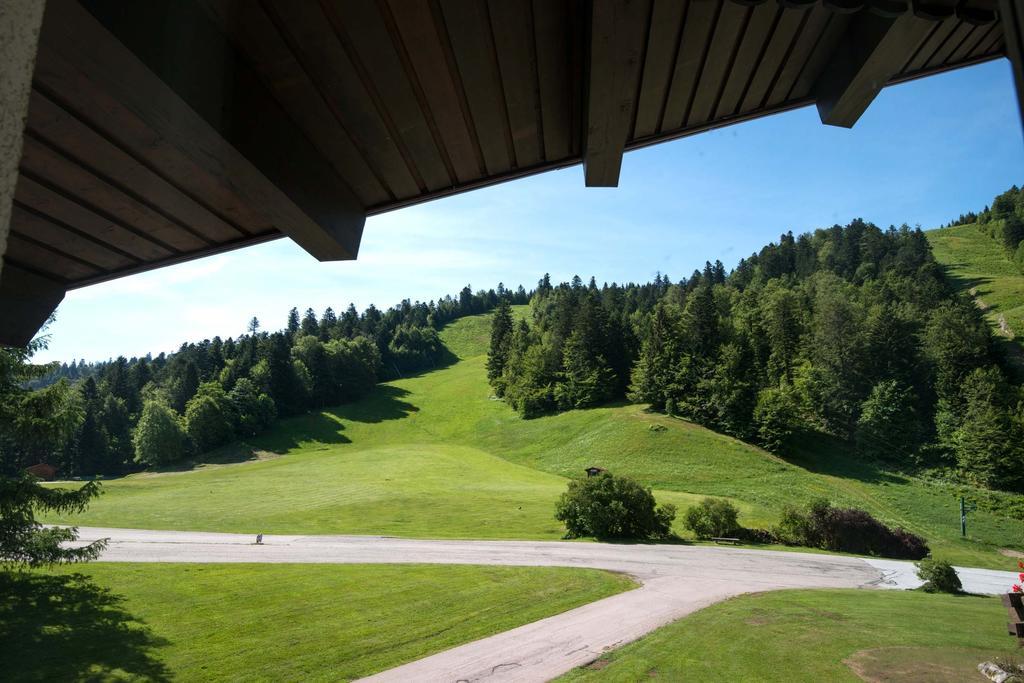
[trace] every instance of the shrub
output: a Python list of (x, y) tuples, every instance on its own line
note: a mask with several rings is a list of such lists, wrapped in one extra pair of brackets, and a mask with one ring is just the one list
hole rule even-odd
[(784, 543), (829, 550), (902, 559), (923, 559), (929, 551), (924, 539), (901, 528), (891, 529), (865, 511), (854, 508), (835, 508), (827, 500), (816, 500), (803, 509), (789, 507), (784, 510), (780, 522), (773, 532)]
[(651, 491), (628, 477), (617, 477), (605, 471), (601, 475), (571, 481), (556, 505), (556, 519), (565, 523), (567, 529), (566, 538), (589, 536), (600, 538), (663, 538), (671, 535), (671, 525), (676, 513), (675, 507), (671, 505), (657, 506)]
[(698, 539), (733, 536), (740, 528), (737, 520), (738, 511), (730, 502), (721, 499), (705, 498), (698, 505), (690, 507), (686, 512), (685, 523), (686, 527), (694, 532)]
[(961, 593), (962, 585), (956, 571), (948, 562), (936, 560), (929, 556), (916, 564), (918, 577), (926, 583), (921, 587), (928, 593)]

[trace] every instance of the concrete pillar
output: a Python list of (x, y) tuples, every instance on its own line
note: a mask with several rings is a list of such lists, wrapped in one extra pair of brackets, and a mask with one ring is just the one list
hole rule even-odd
[[(11, 214), (11, 206), (17, 180), (23, 140), (23, 132), (28, 110), (28, 105), (41, 24), (46, 0), (1, 0), (0, 5), (0, 257), (5, 254)], [(0, 275), (2, 275), (3, 259), (0, 258)]]

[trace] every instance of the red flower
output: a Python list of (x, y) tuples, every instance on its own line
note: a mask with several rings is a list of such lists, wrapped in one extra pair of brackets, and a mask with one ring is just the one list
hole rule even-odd
[(1024, 569), (1024, 561), (1019, 561), (1018, 563), (1018, 567), (1021, 569)]
[(1019, 576), (1020, 581), (1023, 582), (1024, 582), (1024, 573), (1020, 573)]
[(1012, 587), (1013, 592), (1016, 593), (1024, 593), (1020, 584), (1014, 584)]

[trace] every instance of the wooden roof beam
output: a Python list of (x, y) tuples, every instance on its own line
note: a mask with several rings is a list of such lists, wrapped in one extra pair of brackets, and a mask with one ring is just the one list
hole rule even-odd
[[(239, 154), (271, 183), (263, 183), (268, 196), (247, 196), (248, 202), (267, 213), (276, 228), (285, 233), (316, 258), (323, 261), (355, 259), (365, 220), (365, 209), (337, 172), (290, 118), (250, 66), (195, 0), (151, 0), (125, 3), (118, 0), (82, 0), (83, 13), (75, 0), (50, 0), (61, 12), (60, 25), (74, 27), (73, 36), (79, 36), (85, 23), (90, 30), (79, 39), (89, 40), (106, 30), (199, 117), (180, 125), (207, 126), (233, 148)], [(118, 52), (112, 45), (107, 54)]]
[(650, 1), (634, 0), (592, 0), (589, 4), (589, 25), (585, 63), (583, 133), (582, 148), (586, 187), (617, 187), (622, 158), (632, 122), (646, 36)]
[(870, 12), (862, 12), (852, 19), (829, 61), (818, 78), (813, 89), (821, 121), (828, 125), (851, 128), (890, 79), (899, 72), (926, 38), (934, 26), (934, 22), (907, 12), (893, 18)]
[(42, 275), (25, 269), (6, 259), (0, 274), (0, 345), (20, 347), (26, 346), (45, 323), (63, 299), (65, 294), (64, 284)]
[(1022, 122), (1024, 122), (1024, 0), (999, 0), (999, 10), (1006, 47), (1006, 53), (1011, 64)]

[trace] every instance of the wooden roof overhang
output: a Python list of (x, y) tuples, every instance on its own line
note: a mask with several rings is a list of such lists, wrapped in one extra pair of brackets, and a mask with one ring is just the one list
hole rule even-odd
[(302, 0), (47, 0), (0, 288), (0, 343), (26, 344), (67, 290), (288, 235), (319, 260), (355, 259), (366, 216), (543, 171), (582, 163), (587, 186), (616, 186), (624, 151), (815, 103), (825, 124), (851, 127), (883, 86), (1001, 57), (1007, 50), (995, 0)]

